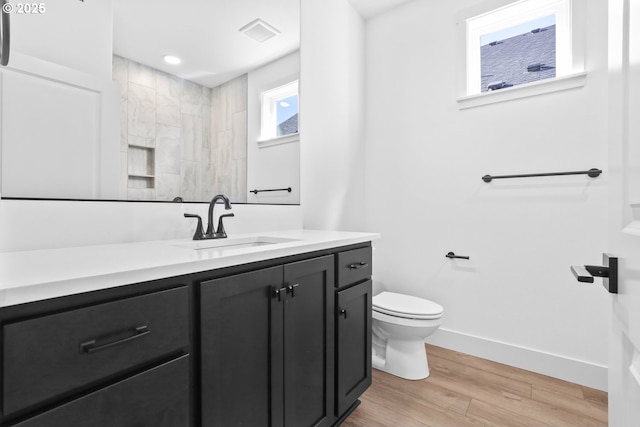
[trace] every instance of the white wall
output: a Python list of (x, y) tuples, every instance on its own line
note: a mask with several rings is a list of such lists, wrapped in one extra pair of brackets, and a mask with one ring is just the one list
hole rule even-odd
[[(461, 111), (456, 106), (456, 57), (456, 12), (481, 2), (477, 0), (454, 1), (414, 1), (366, 22), (366, 228), (382, 233), (383, 239), (376, 243), (374, 280), (375, 292), (387, 289), (433, 299), (445, 307), (444, 325), (431, 339), (434, 343), (602, 389), (606, 388), (608, 304), (609, 296), (600, 284), (579, 284), (568, 270), (571, 264), (598, 264), (606, 248), (607, 156), (607, 2), (588, 0), (587, 85), (582, 88)], [(594, 167), (606, 169), (597, 180), (584, 176), (495, 181), (488, 185), (481, 180), (482, 175), (582, 170)], [(445, 259), (448, 251), (471, 256), (470, 261)]]
[[(111, 61), (113, 25), (113, 0), (88, 1), (84, 2), (76, 0), (57, 0), (44, 3), (46, 10), (41, 14), (11, 14), (11, 50), (81, 71), (102, 78), (111, 78)], [(17, 2), (11, 2), (15, 6)]]
[[(182, 217), (185, 212), (201, 215), (206, 229), (208, 203), (177, 203), (69, 201), (0, 200), (0, 252), (32, 250), (170, 239), (189, 239), (193, 236), (197, 220)], [(302, 212), (299, 206), (257, 205), (233, 204), (232, 211), (236, 217), (225, 219), (225, 229), (230, 236), (238, 234), (302, 228)], [(216, 225), (218, 215), (229, 212), (220, 203), (214, 211)]]
[(255, 189), (292, 188), (292, 192), (270, 192), (254, 194), (248, 193), (247, 200), (251, 203), (281, 203), (298, 204), (300, 200), (300, 145), (299, 138), (291, 137), (286, 137), (286, 142), (259, 143), (261, 128), (261, 106), (260, 93), (275, 88), (299, 79), (300, 73), (300, 52), (296, 51), (264, 66), (249, 72), (248, 77), (247, 169), (247, 191)]
[(363, 230), (364, 204), (364, 140), (363, 136), (364, 44), (364, 22), (360, 16), (346, 0), (301, 0), (301, 79), (300, 83), (301, 183), (301, 201), (304, 211), (304, 227), (311, 229), (339, 229), (355, 231)]

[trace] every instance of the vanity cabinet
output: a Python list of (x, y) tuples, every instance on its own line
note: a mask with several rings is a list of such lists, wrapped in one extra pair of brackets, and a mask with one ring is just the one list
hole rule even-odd
[(329, 426), (336, 420), (333, 416), (334, 365), (333, 360), (334, 258), (330, 255), (208, 281), (201, 283), (201, 305), (202, 425), (207, 427), (220, 426)]
[(367, 247), (339, 253), (336, 257), (337, 272), (336, 311), (337, 316), (336, 327), (336, 415), (344, 414), (355, 405), (359, 397), (371, 384), (371, 345), (372, 293), (371, 268), (372, 258), (371, 247)]
[(182, 275), (0, 308), (0, 375), (0, 427), (227, 427), (240, 426), (301, 427), (326, 427), (339, 425), (358, 404), (358, 398), (371, 383), (371, 246), (366, 242)]

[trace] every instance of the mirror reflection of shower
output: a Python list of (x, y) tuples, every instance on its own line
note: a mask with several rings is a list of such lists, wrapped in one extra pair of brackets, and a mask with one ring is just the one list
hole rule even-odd
[[(299, 160), (296, 115), (279, 122), (274, 138), (262, 139), (260, 93), (299, 79), (299, 0), (186, 0), (179, 2), (164, 0), (105, 0), (101, 2), (80, 2), (71, 0), (47, 4), (47, 12), (36, 17), (11, 15), (11, 67), (0, 67), (3, 130), (0, 164), (2, 198), (94, 200), (195, 201), (208, 202), (212, 194), (229, 194), (235, 203), (299, 203)], [(252, 188), (292, 188), (291, 193), (272, 195), (248, 193)], [(259, 40), (239, 30), (254, 21)], [(280, 107), (295, 105), (290, 98), (279, 103)], [(274, 28), (268, 38), (260, 37), (267, 27)], [(70, 31), (56, 31), (63, 23)]]

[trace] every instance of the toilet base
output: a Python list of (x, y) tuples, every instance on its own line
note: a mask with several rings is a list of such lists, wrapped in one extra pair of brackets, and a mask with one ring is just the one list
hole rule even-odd
[(372, 356), (372, 366), (377, 369), (408, 380), (421, 380), (426, 378), (430, 375), (425, 345), (423, 341), (415, 340), (405, 340), (389, 338), (386, 343), (386, 349), (384, 357), (377, 355)]

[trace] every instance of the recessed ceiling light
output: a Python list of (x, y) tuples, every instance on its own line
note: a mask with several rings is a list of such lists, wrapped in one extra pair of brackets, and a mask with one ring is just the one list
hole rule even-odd
[(280, 31), (274, 27), (264, 21), (260, 19), (255, 19), (255, 20), (242, 27), (239, 31), (244, 33), (248, 36), (259, 42), (263, 42), (271, 38), (280, 33)]
[(181, 63), (181, 59), (175, 56), (170, 55), (166, 55), (164, 56), (163, 57), (164, 61), (169, 64), (176, 65)]

